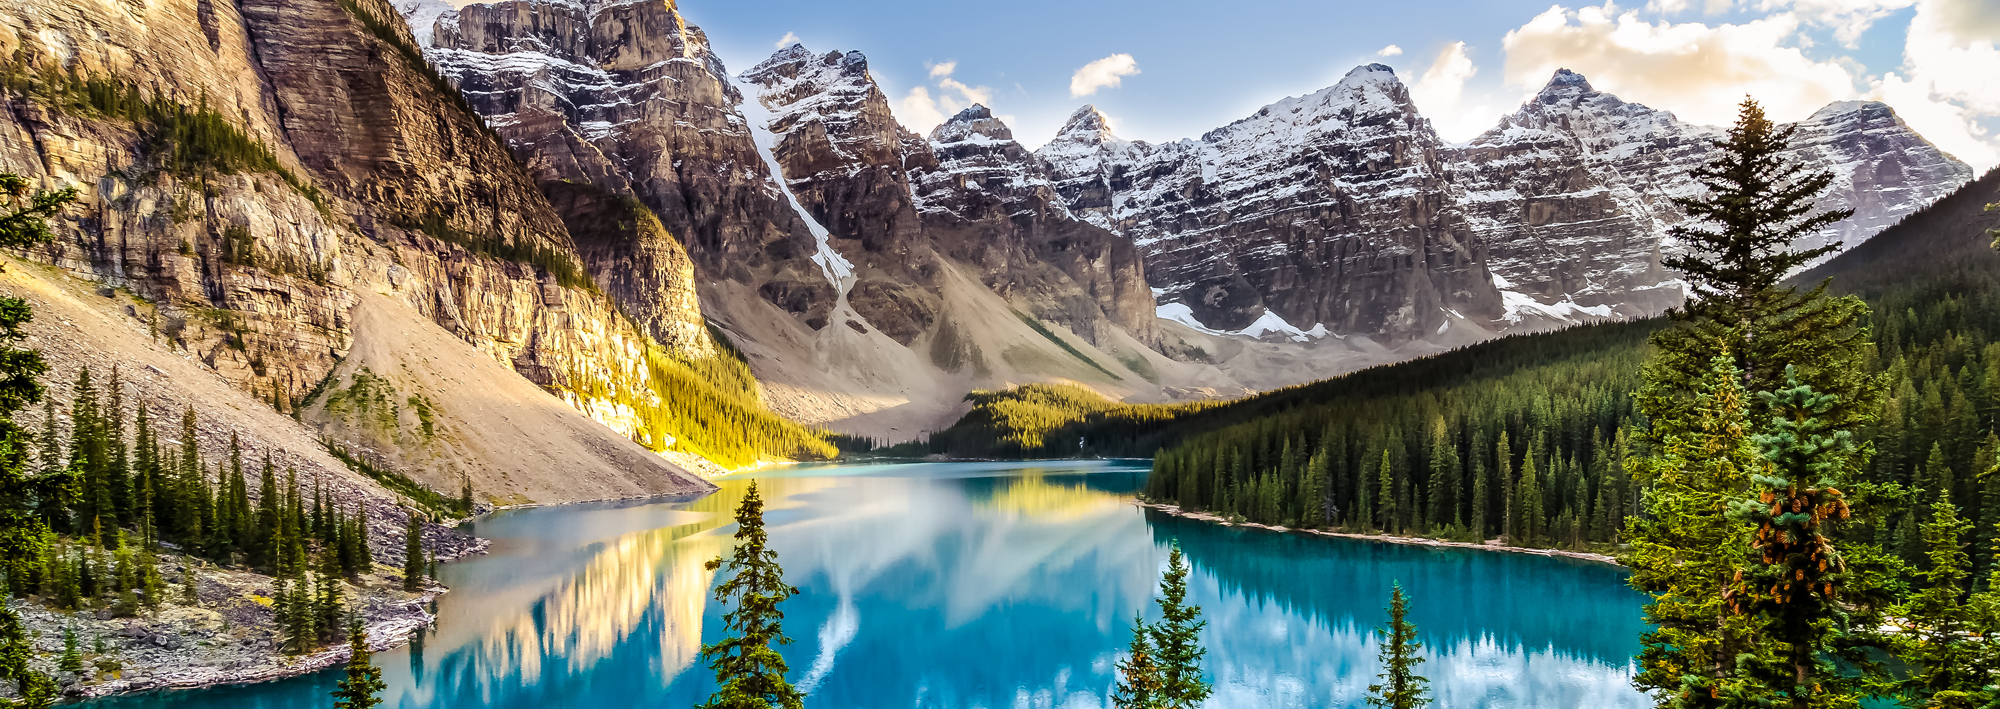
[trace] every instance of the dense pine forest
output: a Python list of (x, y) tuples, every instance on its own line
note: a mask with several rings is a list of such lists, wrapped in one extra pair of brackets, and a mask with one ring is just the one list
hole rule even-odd
[[(970, 395), (975, 410), (927, 442), (931, 451), (971, 457), (1156, 456), (1149, 494), (1156, 499), (1267, 524), (1401, 532), (1459, 539), (1507, 538), (1518, 544), (1582, 549), (1617, 541), (1625, 516), (1636, 513), (1640, 501), (1625, 460), (1644, 453), (1633, 433), (1646, 424), (1633, 403), (1651, 337), (1667, 323), (1653, 320), (1579, 327), (1548, 334), (1517, 336), (1218, 405), (1118, 405), (1079, 387), (1040, 385)], [(1986, 203), (2000, 197), (2000, 171), (1992, 173), (1796, 281), (1856, 295), (1867, 301), (1873, 342), (1864, 367), (1886, 377), (1882, 407), (1861, 437), (1877, 451), (1869, 466), (1870, 479), (1949, 491), (1984, 539), (2000, 535), (2000, 477), (1981, 479), (2000, 454), (1995, 418), (2000, 414), (2000, 256), (1988, 248)], [(1920, 560), (1922, 514), (1911, 512), (1886, 520), (1879, 533), (1906, 561)], [(1975, 556), (1981, 576), (1993, 567), (1994, 553), (1982, 547)]]

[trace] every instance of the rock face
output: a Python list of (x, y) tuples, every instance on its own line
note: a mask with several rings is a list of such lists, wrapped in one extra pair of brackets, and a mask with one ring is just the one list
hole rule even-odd
[[(1194, 139), (1156, 146), (1117, 139), (1097, 111), (1085, 106), (1040, 154), (1054, 167), (1057, 189), (1074, 213), (1134, 240), (1144, 251), (1164, 308), (1220, 330), (1321, 322), (1335, 331), (1384, 336), (1391, 342), (1429, 336), (1461, 318), (1494, 332), (1599, 318), (1649, 316), (1682, 301), (1678, 276), (1659, 265), (1678, 246), (1665, 234), (1682, 217), (1670, 201), (1699, 189), (1687, 174), (1709, 158), (1720, 129), (1686, 124), (1669, 114), (1593, 90), (1580, 74), (1559, 70), (1542, 93), (1465, 146), (1443, 146), (1386, 66), (1357, 68), (1333, 88), (1267, 106), (1256, 115)], [(1883, 103), (1845, 102), (1831, 105), (1797, 126), (1792, 158), (1837, 176), (1822, 205), (1856, 209), (1856, 216), (1796, 245), (1805, 249), (1838, 240), (1851, 246), (1972, 178), (1970, 169), (1915, 134)]]
[[(1688, 173), (1708, 161), (1723, 130), (1683, 123), (1670, 114), (1593, 90), (1582, 75), (1562, 69), (1534, 99), (1458, 151), (1452, 169), (1467, 198), (1463, 206), (1479, 237), (1490, 244), (1490, 267), (1511, 292), (1539, 300), (1605, 307), (1623, 316), (1647, 316), (1681, 302), (1678, 275), (1660, 267), (1662, 257), (1678, 248), (1665, 233), (1683, 219), (1672, 198), (1697, 196), (1700, 189)], [(1882, 103), (1840, 101), (1797, 124), (1789, 159), (1836, 176), (1820, 204), (1827, 209), (1853, 208), (1855, 216), (1793, 245), (1801, 249), (1840, 241), (1850, 248), (1971, 179), (1971, 169), (1922, 139)]]
[(773, 153), (798, 201), (836, 238), (857, 241), (860, 272), (849, 303), (890, 336), (907, 345), (935, 320), (925, 292), (937, 286), (938, 256), (971, 267), (984, 285), (1043, 319), (1063, 325), (1095, 343), (1114, 325), (1146, 342), (1154, 338), (1153, 307), (1137, 251), (1118, 237), (1072, 217), (1051, 191), (1045, 165), (1012, 139), (1011, 132), (980, 105), (969, 109), (937, 128), (927, 141), (899, 128), (859, 52), (815, 54), (796, 44), (743, 74), (776, 139)]
[(590, 249), (593, 268), (608, 274), (630, 263), (648, 264), (640, 272), (618, 275), (609, 290), (664, 341), (693, 347), (705, 344), (700, 333), (673, 331), (699, 315), (661, 297), (693, 276), (677, 263), (690, 258), (707, 273), (744, 281), (767, 278), (774, 272), (805, 273), (804, 259), (814, 248), (811, 234), (773, 186), (749, 129), (735, 107), (741, 99), (703, 35), (664, 0), (642, 2), (521, 0), (468, 6), (438, 16), (431, 29), (432, 45), (423, 53), (510, 145), (539, 184), (582, 183), (611, 195), (630, 195), (650, 210), (687, 255), (674, 254), (675, 246), (655, 242), (660, 233), (640, 233)]
[(1062, 196), (1088, 220), (1127, 236), (1145, 252), (1148, 270), (1162, 301), (1180, 301), (1199, 322), (1227, 330), (1239, 329), (1272, 313), (1301, 329), (1321, 325), (1336, 333), (1380, 334), (1395, 342), (1432, 333), (1456, 313), (1497, 319), (1502, 302), (1486, 272), (1484, 249), (1454, 206), (1459, 194), (1447, 176), (1449, 153), (1387, 66), (1369, 65), (1355, 69), (1332, 88), (1265, 107), (1255, 115), (1192, 140), (1154, 146), (1115, 139), (1094, 109), (1081, 110), (1040, 154), (1050, 162)]
[[(252, 145), (236, 153), (268, 151), (278, 168), (168, 168), (146, 124), (57, 108), (34, 90), (0, 95), (0, 169), (25, 174), (46, 186), (82, 185), (82, 203), (56, 225), (58, 238), (43, 255), (72, 274), (128, 288), (159, 307), (143, 317), (154, 330), (228, 380), (285, 412), (300, 410), (364, 333), (350, 319), (361, 292), (380, 292), (520, 374), (589, 410), (644, 396), (651, 375), (634, 351), (654, 342), (594, 289), (564, 218), (474, 112), (427, 66), (393, 5), (383, 0), (160, 0), (140, 9), (91, 2), (0, 0), (0, 48), (17, 63), (109, 77), (208, 114)], [(706, 485), (657, 460), (604, 472), (634, 489), (702, 489)], [(476, 470), (475, 485), (501, 495), (510, 489), (503, 476), (551, 473), (502, 467)], [(658, 300), (692, 306), (690, 278), (648, 292)], [(677, 326), (706, 342), (697, 311)], [(622, 434), (599, 428), (603, 445), (629, 444)], [(439, 489), (455, 489), (457, 482), (412, 474)]]

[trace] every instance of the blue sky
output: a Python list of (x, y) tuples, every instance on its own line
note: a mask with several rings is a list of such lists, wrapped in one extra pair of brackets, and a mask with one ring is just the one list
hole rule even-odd
[[(1278, 99), (1324, 88), (1358, 64), (1378, 61), (1394, 68), (1447, 140), (1467, 140), (1511, 111), (1560, 65), (1585, 74), (1596, 87), (1702, 123), (1726, 123), (1739, 97), (1753, 93), (1781, 120), (1801, 119), (1831, 100), (1886, 99), (1913, 127), (1982, 170), (2000, 161), (2000, 0), (1655, 0), (1627, 5), (1552, 5), (1546, 0), (1311, 2), (1296, 0), (1234, 0), (1194, 3), (1129, 0), (1017, 0), (1005, 3), (945, 3), (910, 0), (774, 1), (680, 0), (682, 13), (704, 30), (733, 73), (749, 68), (791, 37), (816, 51), (861, 50), (905, 125), (922, 131), (971, 100), (983, 101), (1008, 121), (1024, 144), (1040, 145), (1078, 105), (1096, 104), (1124, 137), (1157, 141), (1199, 136)], [(1079, 72), (1095, 61), (1099, 76), (1117, 83), (1080, 81)]]

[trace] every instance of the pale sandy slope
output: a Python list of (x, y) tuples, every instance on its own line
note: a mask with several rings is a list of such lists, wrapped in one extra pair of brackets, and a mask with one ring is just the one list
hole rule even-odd
[[(1063, 382), (1086, 386), (1116, 401), (1155, 402), (1232, 397), (1332, 376), (1441, 350), (1458, 343), (1417, 342), (1391, 351), (1361, 337), (1327, 339), (1305, 344), (1208, 335), (1165, 320), (1159, 323), (1168, 336), (1204, 353), (1188, 362), (1168, 358), (1119, 330), (1093, 344), (1052, 322), (1042, 326), (1097, 367), (1092, 366), (1021, 321), (1019, 308), (957, 268), (944, 270), (941, 321), (948, 323), (954, 347), (938, 347), (946, 327), (935, 327), (905, 348), (862, 322), (864, 333), (837, 321), (816, 332), (740, 284), (722, 281), (703, 284), (704, 313), (733, 337), (762, 383), (766, 404), (793, 420), (891, 443), (917, 439), (950, 425), (969, 408), (963, 397), (974, 389), (997, 389), (1038, 382)], [(956, 360), (940, 353), (951, 348), (963, 355)]]
[[(460, 474), (469, 475), (477, 488), (506, 503), (548, 503), (706, 492), (714, 486), (597, 422), (393, 299), (364, 291), (352, 313), (353, 348), (335, 370), (337, 386), (349, 385), (361, 367), (393, 384), (398, 424), (393, 431), (374, 423), (369, 417), (328, 413), (324, 394), (308, 406), (305, 418), (352, 447), (364, 448), (435, 487), (456, 490)], [(424, 397), (433, 414), (433, 435), (425, 439), (408, 396)]]

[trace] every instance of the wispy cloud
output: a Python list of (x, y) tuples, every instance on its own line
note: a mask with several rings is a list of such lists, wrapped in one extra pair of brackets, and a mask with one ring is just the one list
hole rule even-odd
[(1090, 62), (1076, 71), (1071, 80), (1070, 92), (1072, 97), (1079, 97), (1096, 93), (1100, 88), (1116, 88), (1121, 85), (1122, 77), (1141, 73), (1132, 55), (1120, 53)]
[(928, 75), (935, 83), (935, 94), (931, 87), (923, 86), (914, 87), (894, 105), (894, 112), (898, 120), (907, 128), (922, 133), (927, 133), (951, 115), (974, 104), (981, 104), (991, 108), (993, 90), (989, 87), (968, 85), (953, 78), (957, 63), (952, 61), (928, 65)]
[(782, 38), (775, 43), (776, 47), (782, 49), (787, 47), (795, 43), (799, 42), (799, 37), (793, 32), (788, 32)]
[(1383, 57), (1390, 57), (1402, 55), (1404, 51), (1399, 45), (1390, 44), (1384, 47), (1376, 52), (1377, 55)]

